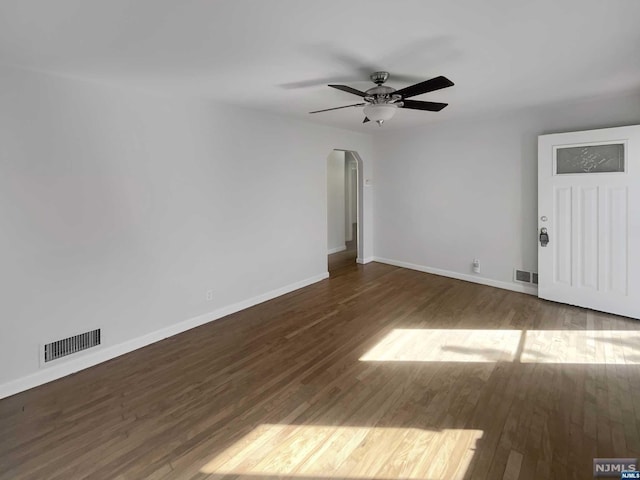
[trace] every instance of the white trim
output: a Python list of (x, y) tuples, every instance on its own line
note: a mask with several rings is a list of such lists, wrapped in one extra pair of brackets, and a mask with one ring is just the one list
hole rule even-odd
[(377, 257), (372, 258), (377, 262), (428, 273), (452, 278), (456, 279), (485, 285), (489, 286), (537, 296), (537, 286), (518, 284), (501, 281), (473, 275), (460, 273), (431, 267), (423, 266), (406, 262), (399, 261)]
[(330, 249), (328, 249), (328, 255), (344, 251), (347, 249), (346, 245), (341, 246)]
[(57, 365), (53, 365), (30, 375), (0, 385), (0, 399), (55, 380), (114, 358), (218, 319), (291, 292), (328, 278), (330, 273), (326, 272), (254, 297), (178, 323), (136, 338), (111, 346), (105, 346), (98, 351), (88, 353), (78, 358), (70, 359)]
[(376, 260), (376, 258), (372, 256), (373, 257), (362, 258), (358, 257), (357, 259), (356, 257), (356, 263), (361, 264), (366, 264)]

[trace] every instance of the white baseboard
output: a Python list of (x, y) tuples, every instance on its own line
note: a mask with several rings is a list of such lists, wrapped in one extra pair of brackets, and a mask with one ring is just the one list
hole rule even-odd
[(383, 258), (378, 257), (374, 257), (374, 261), (400, 267), (438, 275), (480, 284), (489, 286), (537, 296), (537, 286), (505, 282), (478, 276), (450, 271), (436, 268), (423, 266), (406, 262)]
[(94, 351), (73, 359), (67, 360), (59, 364), (48, 366), (30, 375), (0, 385), (0, 399), (55, 380), (114, 358), (207, 323), (294, 291), (320, 281), (329, 277), (330, 273), (326, 272), (315, 276), (268, 292), (254, 297), (178, 323), (136, 338), (111, 346), (99, 347)]
[(344, 251), (347, 249), (346, 245), (342, 246), (341, 246), (333, 248), (328, 250), (328, 255), (336, 253), (343, 251)]
[(365, 264), (375, 261), (375, 257), (369, 257), (363, 258), (357, 257), (356, 259), (356, 263), (363, 264)]

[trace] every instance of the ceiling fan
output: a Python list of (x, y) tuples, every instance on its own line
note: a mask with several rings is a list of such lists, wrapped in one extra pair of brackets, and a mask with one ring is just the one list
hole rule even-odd
[(410, 100), (406, 100), (411, 97), (449, 87), (455, 84), (444, 76), (440, 76), (397, 90), (388, 86), (383, 85), (389, 77), (389, 72), (379, 71), (371, 74), (369, 79), (377, 85), (364, 92), (345, 85), (329, 85), (327, 86), (360, 96), (364, 99), (365, 103), (361, 103), (310, 112), (312, 114), (345, 108), (365, 106), (363, 110), (365, 117), (363, 122), (376, 121), (380, 127), (387, 120), (391, 119), (398, 108), (404, 108), (437, 112), (449, 105), (444, 103)]

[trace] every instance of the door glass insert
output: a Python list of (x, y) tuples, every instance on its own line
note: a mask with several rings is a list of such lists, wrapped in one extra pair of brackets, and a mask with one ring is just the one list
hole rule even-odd
[(591, 173), (616, 172), (624, 172), (624, 143), (614, 143), (616, 144), (593, 145), (556, 148), (556, 174), (562, 174)]

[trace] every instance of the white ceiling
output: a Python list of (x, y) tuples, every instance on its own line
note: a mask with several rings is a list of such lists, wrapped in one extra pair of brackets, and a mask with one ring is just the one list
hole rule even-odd
[(451, 103), (440, 113), (402, 110), (382, 128), (395, 129), (437, 120), (588, 97), (640, 90), (640, 0), (459, 0), (453, 1), (293, 0), (0, 0), (0, 63), (182, 95), (199, 96), (357, 130), (370, 131), (379, 127), (374, 124), (361, 125), (362, 111), (354, 108), (310, 116), (308, 111), (359, 102), (359, 97), (325, 87), (327, 83), (344, 83), (362, 90), (372, 86), (367, 78), (371, 70), (383, 69), (392, 72), (388, 84), (397, 88), (442, 74), (457, 83), (454, 87), (415, 98)]

